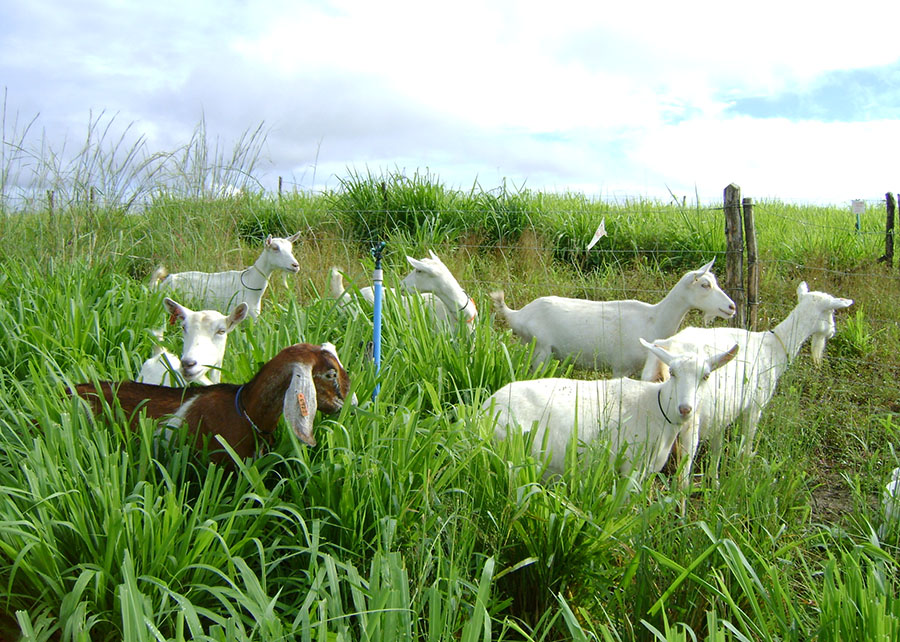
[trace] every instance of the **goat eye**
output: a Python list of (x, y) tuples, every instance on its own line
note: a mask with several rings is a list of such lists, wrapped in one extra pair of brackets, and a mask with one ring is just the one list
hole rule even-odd
[(710, 375), (710, 373), (706, 373), (702, 376), (702, 380), (705, 381), (706, 381), (709, 379)]
[(218, 335), (225, 335), (226, 333), (226, 331), (223, 327), (222, 329), (218, 329), (216, 333)]
[(705, 289), (710, 289), (711, 285), (707, 282), (704, 282), (700, 285)]

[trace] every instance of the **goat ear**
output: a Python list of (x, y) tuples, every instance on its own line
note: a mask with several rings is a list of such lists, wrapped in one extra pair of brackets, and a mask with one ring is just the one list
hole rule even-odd
[(735, 344), (731, 349), (727, 351), (710, 358), (709, 361), (711, 371), (718, 369), (731, 361), (737, 356), (739, 349), (739, 345)]
[(844, 309), (850, 307), (853, 303), (853, 299), (839, 298), (835, 297), (833, 305), (834, 310)]
[(304, 443), (310, 446), (316, 446), (316, 441), (313, 435), (313, 424), (317, 409), (317, 400), (315, 387), (312, 375), (312, 365), (300, 362), (296, 364), (293, 378), (285, 394), (283, 405), (283, 413), (286, 420), (290, 425), (295, 435)]
[(433, 260), (440, 261), (439, 257), (430, 249), (429, 250), (430, 259), (431, 257)]
[(270, 246), (272, 241), (273, 237), (270, 233), (265, 240), (264, 244), (265, 244), (266, 247)]
[(234, 309), (226, 319), (226, 324), (229, 331), (244, 320), (248, 316), (249, 308), (246, 302), (242, 302), (234, 308)]
[(809, 289), (807, 284), (804, 280), (798, 285), (797, 292), (798, 299), (803, 295), (809, 292)]
[(418, 260), (414, 258), (407, 255), (407, 261), (413, 268), (418, 269), (425, 269), (425, 264)]
[(297, 241), (300, 238), (301, 232), (299, 231), (294, 234), (290, 236), (286, 239), (288, 242), (293, 243)]
[(186, 317), (188, 309), (170, 298), (165, 297), (163, 303), (170, 316), (169, 323), (174, 324), (175, 319), (178, 318), (184, 319)]

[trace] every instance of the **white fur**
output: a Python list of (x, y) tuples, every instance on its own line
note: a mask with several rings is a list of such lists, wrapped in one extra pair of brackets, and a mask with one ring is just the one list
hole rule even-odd
[[(422, 297), (423, 303), (432, 313), (437, 327), (442, 328), (450, 327), (461, 317), (470, 330), (477, 316), (477, 310), (474, 302), (463, 289), (450, 271), (434, 252), (429, 250), (429, 258), (417, 259), (407, 256), (407, 260), (413, 269), (400, 283), (405, 291), (415, 291)], [(332, 267), (330, 277), (330, 290), (332, 297), (339, 299), (344, 306), (351, 301), (351, 295), (344, 287), (342, 275), (338, 268)], [(372, 305), (374, 301), (374, 290), (371, 285), (359, 289), (361, 296)], [(385, 288), (385, 296), (397, 296), (392, 288)], [(408, 305), (408, 296), (404, 295), (403, 300), (404, 305)]]
[[(548, 378), (513, 382), (500, 389), (487, 400), (483, 407), (498, 416), (494, 436), (505, 440), (509, 426), (518, 425), (525, 432), (536, 430), (531, 451), (537, 457), (549, 456), (548, 471), (559, 473), (563, 472), (566, 451), (573, 436), (581, 443), (608, 445), (611, 458), (623, 451), (625, 455), (621, 472), (626, 475), (636, 468), (642, 475), (662, 468), (676, 438), (684, 431), (695, 431), (694, 410), (698, 394), (703, 388), (709, 373), (735, 357), (737, 346), (712, 358), (698, 353), (673, 355), (658, 346), (639, 339), (639, 344), (669, 365), (672, 376), (661, 384), (622, 378), (589, 381), (557, 378)], [(686, 481), (689, 471), (682, 478)]]
[(897, 522), (900, 521), (900, 467), (893, 469), (891, 479), (886, 485), (883, 491), (882, 496), (883, 523), (878, 533), (882, 538), (891, 529), (896, 527)]
[(299, 264), (293, 254), (292, 244), (299, 238), (299, 232), (287, 238), (268, 236), (265, 242), (263, 251), (253, 265), (243, 270), (235, 270), (212, 273), (193, 271), (170, 274), (166, 275), (164, 268), (158, 268), (151, 278), (151, 285), (163, 289), (181, 292), (199, 301), (202, 306), (217, 309), (226, 309), (245, 301), (249, 307), (249, 313), (252, 318), (257, 318), (261, 310), (261, 300), (268, 286), (270, 276), (276, 270), (292, 273), (299, 273)]
[[(744, 433), (741, 454), (745, 457), (752, 452), (754, 436), (763, 410), (772, 397), (778, 380), (807, 339), (811, 338), (812, 358), (817, 365), (821, 362), (826, 340), (835, 334), (834, 311), (849, 307), (853, 301), (810, 290), (804, 281), (797, 289), (798, 303), (788, 316), (771, 331), (754, 332), (733, 328), (686, 328), (669, 339), (657, 341), (659, 345), (673, 352), (715, 351), (736, 343), (740, 346), (740, 356), (728, 365), (712, 374), (707, 391), (698, 411), (699, 439), (710, 439), (710, 472), (717, 481), (725, 428), (740, 417)], [(652, 355), (648, 355), (642, 375), (643, 380), (660, 380), (666, 376), (665, 367)], [(698, 445), (679, 441), (679, 448), (692, 460)]]
[(477, 316), (477, 309), (473, 299), (465, 292), (451, 272), (433, 251), (429, 250), (429, 258), (417, 259), (407, 256), (407, 261), (414, 269), (400, 282), (404, 289), (424, 293), (432, 293), (444, 306), (434, 306), (435, 320), (439, 326), (448, 326), (454, 324), (462, 317), (470, 331)]
[[(193, 311), (169, 298), (164, 298), (164, 304), (170, 316), (170, 324), (180, 319), (183, 335), (183, 350), (180, 358), (159, 346), (154, 349), (154, 355), (143, 363), (137, 381), (168, 386), (183, 386), (189, 383), (208, 385), (219, 382), (228, 334), (247, 317), (248, 307), (246, 303), (239, 304), (227, 317), (215, 310)], [(157, 335), (161, 339), (162, 331)]]
[(512, 310), (506, 306), (502, 292), (492, 293), (495, 306), (516, 335), (526, 341), (536, 340), (534, 359), (535, 367), (552, 355), (562, 359), (572, 356), (580, 367), (596, 369), (605, 366), (611, 369), (614, 376), (622, 376), (639, 372), (646, 355), (638, 340), (642, 337), (651, 340), (666, 338), (675, 333), (690, 309), (700, 309), (708, 319), (713, 317), (730, 318), (735, 314), (734, 302), (719, 288), (715, 277), (710, 271), (713, 261), (699, 269), (686, 273), (660, 302), (652, 304), (634, 300), (610, 301), (596, 301), (549, 296), (536, 299), (519, 310)]

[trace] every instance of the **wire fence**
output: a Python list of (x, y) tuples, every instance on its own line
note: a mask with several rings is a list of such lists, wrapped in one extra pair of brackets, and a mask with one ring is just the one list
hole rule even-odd
[[(810, 287), (855, 300), (854, 306), (836, 316), (840, 336), (825, 353), (835, 371), (848, 374), (831, 381), (832, 393), (865, 399), (864, 389), (875, 381), (895, 381), (900, 375), (900, 363), (884, 358), (898, 339), (894, 297), (900, 278), (898, 270), (880, 261), (884, 253), (885, 223), (884, 202), (871, 202), (861, 218), (849, 210), (833, 210), (827, 215), (788, 204), (766, 201), (755, 203), (759, 249), (760, 288), (757, 301), (761, 312), (757, 329), (770, 330), (788, 315), (796, 303), (795, 289), (803, 279)], [(728, 248), (725, 236), (724, 207), (676, 207), (634, 199), (631, 208), (601, 207), (554, 210), (552, 217), (574, 220), (588, 216), (591, 222), (580, 227), (583, 236), (565, 246), (536, 229), (514, 241), (486, 242), (476, 235), (433, 249), (453, 255), (457, 276), (466, 293), (475, 295), (483, 312), (490, 303), (487, 293), (511, 287), (516, 288), (518, 307), (539, 296), (554, 294), (599, 300), (630, 298), (651, 302), (660, 301), (677, 279), (674, 269), (641, 271), (642, 261), (655, 266), (670, 261), (681, 266), (698, 255), (695, 248), (641, 246), (630, 248), (634, 251), (622, 260), (622, 243), (601, 241), (589, 251), (601, 259), (594, 262), (609, 267), (600, 275), (579, 271), (577, 257), (582, 256), (593, 231), (603, 217), (611, 235), (619, 228), (653, 225), (663, 231), (667, 221), (715, 238), (707, 239), (704, 262), (716, 257), (716, 272), (722, 282)], [(470, 258), (490, 253), (506, 264), (505, 271), (487, 276), (472, 268)], [(385, 283), (402, 278), (408, 266), (396, 260)], [(560, 265), (574, 268), (564, 273), (572, 278), (565, 291), (560, 291)], [(746, 295), (745, 274), (731, 287)], [(900, 411), (900, 404), (873, 409), (888, 412)], [(333, 243), (346, 244), (350, 239), (341, 236), (328, 239)], [(699, 316), (690, 316), (688, 322), (699, 323)], [(366, 273), (363, 269), (360, 283), (365, 286)], [(433, 211), (435, 217), (448, 214)]]
[[(725, 233), (725, 205), (698, 205), (675, 199), (670, 203), (652, 201), (638, 195), (609, 201), (572, 194), (568, 197), (542, 197), (539, 218), (512, 199), (499, 198), (470, 204), (415, 205), (411, 211), (399, 213), (416, 219), (417, 233), (402, 235), (386, 254), (386, 285), (393, 285), (410, 269), (398, 248), (434, 249), (451, 267), (465, 290), (475, 298), (483, 315), (490, 310), (489, 292), (500, 289), (514, 292), (507, 300), (516, 308), (537, 297), (552, 294), (598, 300), (633, 299), (655, 302), (663, 298), (683, 271), (696, 268), (713, 258), (720, 283), (724, 280), (729, 249)], [(900, 270), (880, 260), (885, 254), (886, 201), (870, 200), (859, 217), (848, 208), (818, 208), (775, 201), (754, 202), (760, 276), (758, 330), (768, 330), (786, 317), (796, 302), (793, 292), (802, 279), (813, 288), (856, 300), (854, 306), (838, 315), (839, 336), (831, 342), (826, 354), (831, 364), (849, 375), (833, 382), (834, 391), (850, 395), (857, 386), (883, 385), (900, 377), (900, 366), (892, 356), (900, 341), (896, 320), (895, 296)], [(306, 223), (303, 243), (311, 253), (342, 257), (342, 266), (360, 287), (369, 283), (368, 245), (360, 239), (359, 223), (374, 222), (362, 231), (378, 236), (377, 220), (386, 212), (375, 203), (370, 210), (355, 211), (356, 224), (346, 217), (331, 216), (323, 227), (321, 218), (300, 216)], [(291, 195), (255, 202), (244, 193), (210, 199), (217, 208), (233, 197), (238, 218), (306, 207), (316, 199), (293, 201)], [(327, 293), (327, 266), (312, 261), (318, 271), (306, 275), (321, 293)], [(602, 219), (609, 234), (588, 251), (586, 247)], [(729, 286), (732, 292), (748, 295), (743, 277)], [(507, 220), (521, 227), (510, 235)], [(457, 225), (453, 236), (443, 233), (447, 226)], [(690, 315), (686, 322), (700, 324), (700, 316)], [(477, 227), (478, 233), (466, 233), (465, 225)], [(481, 269), (488, 263), (497, 264), (490, 270)]]

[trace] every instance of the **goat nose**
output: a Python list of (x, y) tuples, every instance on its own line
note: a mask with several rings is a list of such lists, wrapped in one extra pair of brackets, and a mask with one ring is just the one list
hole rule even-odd
[(182, 359), (181, 363), (183, 369), (188, 370), (195, 367), (197, 365), (197, 361), (194, 359)]
[(691, 414), (692, 410), (692, 406), (687, 404), (682, 404), (678, 406), (679, 413), (683, 416), (681, 417), (686, 417)]

